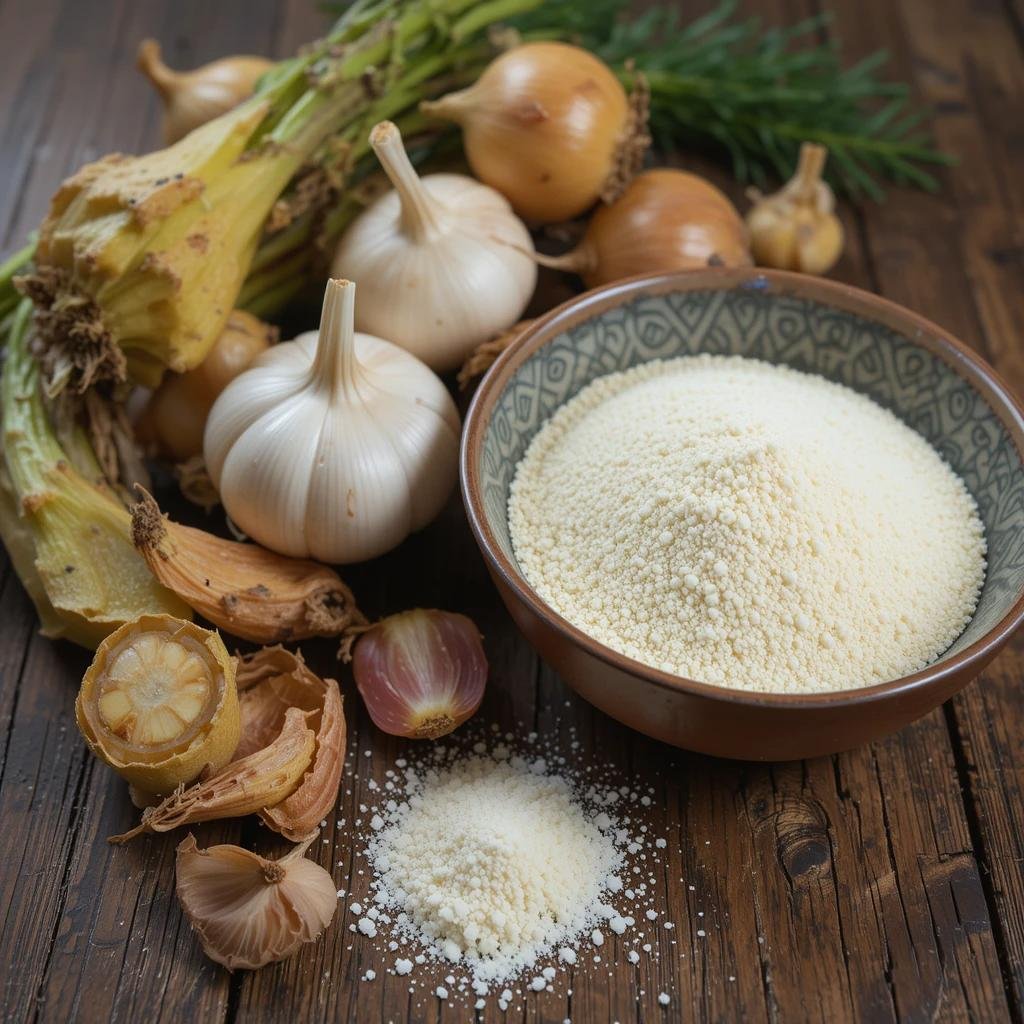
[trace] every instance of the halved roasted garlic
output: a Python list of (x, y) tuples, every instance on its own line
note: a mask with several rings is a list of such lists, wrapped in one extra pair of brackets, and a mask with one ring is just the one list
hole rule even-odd
[(239, 968), (254, 969), (292, 955), (303, 943), (316, 939), (331, 921), (337, 904), (336, 886), (329, 872), (304, 856), (316, 833), (279, 860), (268, 860), (242, 848), (227, 844), (200, 849), (191, 833), (176, 849), (176, 886), (178, 898), (208, 957), (230, 969)]
[(235, 663), (217, 633), (168, 615), (144, 615), (120, 627), (102, 642), (84, 676), (76, 703), (76, 721), (92, 752), (143, 793), (163, 795), (196, 778), (205, 769), (218, 770), (231, 760), (240, 736), (240, 718), (235, 682)]

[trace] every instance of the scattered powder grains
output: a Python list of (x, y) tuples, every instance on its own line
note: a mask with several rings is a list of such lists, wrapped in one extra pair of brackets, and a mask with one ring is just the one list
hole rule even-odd
[[(622, 886), (616, 874), (624, 864), (623, 841), (611, 827), (603, 831), (568, 780), (548, 773), (545, 761), (475, 755), (416, 773), (407, 773), (406, 800), (382, 811), (386, 824), (371, 837), (367, 854), (375, 873), (375, 902), (393, 915), (398, 932), (426, 946), (433, 955), (460, 964), (483, 984), (513, 977), (616, 912), (604, 904), (610, 892)], [(533, 982), (543, 989), (552, 976), (542, 972)], [(562, 959), (571, 963), (575, 956), (563, 948)]]
[(892, 679), (925, 666), (955, 640), (974, 611), (985, 571), (985, 542), (975, 503), (957, 476), (923, 438), (866, 397), (816, 376), (737, 357), (696, 356), (645, 365), (599, 378), (559, 410), (535, 437), (517, 471), (508, 507), (516, 556), (529, 582), (556, 611), (599, 641), (639, 661), (670, 672), (725, 686), (764, 691), (837, 690)]

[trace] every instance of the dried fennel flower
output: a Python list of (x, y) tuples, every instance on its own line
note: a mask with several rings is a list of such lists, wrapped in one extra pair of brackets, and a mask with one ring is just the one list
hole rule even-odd
[(232, 970), (238, 968), (254, 969), (291, 956), (302, 944), (317, 939), (333, 918), (337, 903), (335, 883), (327, 871), (304, 856), (316, 833), (281, 859), (273, 862), (239, 847), (225, 844), (200, 850), (191, 834), (176, 848), (176, 890), (180, 902), (208, 957)]
[(162, 516), (154, 498), (141, 489), (142, 498), (132, 511), (132, 540), (156, 578), (209, 621), (235, 636), (263, 644), (311, 637), (341, 635), (343, 657), (365, 621), (351, 592), (334, 571), (314, 561), (287, 558), (250, 543), (240, 543), (219, 538), (202, 530), (177, 524)]
[(301, 655), (278, 646), (261, 650), (242, 659), (239, 668), (242, 737), (235, 758), (244, 757), (267, 744), (280, 730), (289, 707), (298, 707), (310, 713), (307, 724), (316, 731), (316, 750), (308, 770), (294, 791), (281, 802), (259, 813), (266, 825), (293, 841), (299, 841), (315, 830), (319, 822), (329, 814), (337, 799), (346, 747), (346, 727), (340, 691), (335, 680), (320, 678), (305, 665)]
[(315, 733), (306, 725), (307, 713), (298, 708), (288, 708), (280, 734), (272, 743), (240, 760), (232, 762), (212, 776), (187, 788), (181, 787), (156, 807), (147, 809), (140, 824), (126, 833), (109, 838), (110, 843), (121, 843), (147, 831), (166, 832), (181, 825), (207, 820), (242, 816), (262, 810), (281, 801), (294, 790), (311, 763), (316, 745)]
[(166, 794), (196, 778), (204, 769), (218, 771), (233, 757), (240, 735), (239, 705), (235, 685), (235, 663), (217, 633), (167, 615), (144, 615), (116, 630), (99, 645), (94, 660), (85, 673), (75, 707), (78, 727), (93, 753), (144, 794)]

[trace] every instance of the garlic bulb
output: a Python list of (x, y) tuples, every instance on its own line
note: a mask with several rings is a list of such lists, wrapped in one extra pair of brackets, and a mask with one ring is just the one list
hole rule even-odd
[(436, 739), (449, 733), (473, 715), (481, 703), (489, 669), (478, 629), (471, 620), (460, 614), (437, 610), (416, 609), (387, 617), (363, 634), (354, 646), (353, 669), (355, 680), (374, 724), (388, 734), (421, 739)]
[(356, 219), (341, 239), (334, 258), (333, 273), (351, 278), (360, 288), (360, 303), (355, 316), (357, 329), (384, 337), (420, 358), (438, 373), (456, 369), (477, 345), (517, 322), (530, 299), (536, 282), (536, 267), (526, 254), (534, 251), (529, 233), (499, 192), (466, 176), (448, 173), (418, 177), (404, 149), (397, 127), (385, 121), (372, 130), (370, 142), (394, 188)]
[(825, 274), (841, 256), (844, 240), (844, 230), (841, 222), (834, 212), (835, 201), (831, 188), (820, 178), (827, 158), (827, 149), (820, 145), (805, 142), (801, 148), (798, 167), (793, 178), (778, 192), (765, 197), (755, 188), (748, 192), (754, 204), (747, 215), (746, 221), (750, 231), (752, 252), (758, 265), (813, 274)]
[(320, 329), (271, 348), (224, 390), (209, 413), (204, 441), (205, 459), (226, 511), (242, 530), (264, 546), (282, 554), (335, 563), (357, 562), (382, 554), (431, 521), (444, 505), (456, 478), (460, 425), (457, 410), (443, 383), (415, 357), (381, 338), (354, 332), (355, 284), (331, 279), (327, 285)]
[(191, 834), (178, 846), (176, 860), (176, 890), (181, 906), (199, 937), (206, 955), (231, 970), (238, 968), (254, 969), (290, 956), (306, 942), (316, 940), (332, 920), (338, 901), (335, 883), (325, 868), (305, 858), (305, 854), (316, 833), (277, 861), (268, 860), (242, 848), (226, 844), (200, 849)]

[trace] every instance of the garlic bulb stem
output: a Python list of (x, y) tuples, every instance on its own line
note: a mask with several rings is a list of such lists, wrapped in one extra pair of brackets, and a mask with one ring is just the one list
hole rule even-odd
[(330, 279), (327, 285), (322, 310), (319, 338), (311, 371), (311, 382), (324, 389), (329, 394), (339, 393), (349, 397), (357, 392), (360, 379), (360, 367), (355, 351), (355, 285), (350, 281), (343, 279)]
[(401, 227), (416, 242), (428, 241), (444, 230), (444, 211), (438, 202), (428, 193), (411, 162), (405, 149), (398, 128), (389, 120), (376, 125), (370, 134), (370, 144), (382, 167), (401, 200)]
[(796, 174), (796, 190), (802, 198), (808, 201), (814, 201), (827, 158), (828, 151), (823, 145), (812, 143), (805, 143), (801, 146)]

